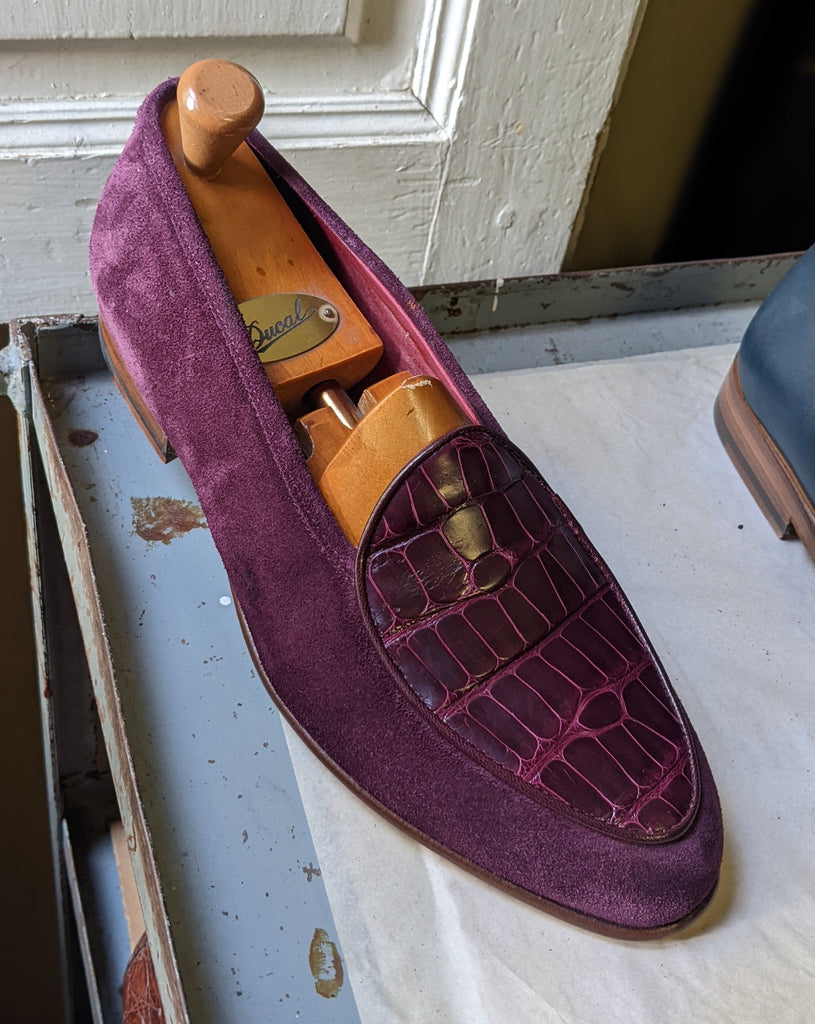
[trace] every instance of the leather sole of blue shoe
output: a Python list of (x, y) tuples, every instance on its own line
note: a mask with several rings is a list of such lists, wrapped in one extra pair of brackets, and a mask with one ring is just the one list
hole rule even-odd
[(749, 405), (743, 393), (739, 379), (737, 356), (717, 396), (714, 408), (714, 422), (720, 438), (730, 458), (756, 502), (780, 539), (790, 539), (797, 536), (801, 540), (810, 556), (815, 562), (815, 504), (803, 489), (795, 473)]

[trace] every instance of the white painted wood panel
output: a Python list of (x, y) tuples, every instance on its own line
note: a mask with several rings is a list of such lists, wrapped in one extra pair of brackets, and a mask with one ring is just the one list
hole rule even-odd
[[(560, 266), (644, 0), (350, 0), (343, 34), (281, 38), (67, 41), (59, 46), (33, 39), (0, 45), (0, 317), (96, 309), (87, 276), (87, 242), (95, 206), (112, 161), (127, 139), (139, 101), (152, 87), (200, 57), (223, 56), (249, 66), (268, 91), (263, 130), (409, 285), (548, 272)], [(301, 0), (302, 8), (321, 14), (321, 0)], [(200, 30), (193, 18), (183, 26), (187, 37)], [(204, 0), (201, 18), (220, 9)]]
[(437, 211), (429, 239), (422, 280), (436, 282), (550, 273), (560, 269), (601, 136), (647, 0), (576, 0), (533, 4), (525, 0), (480, 5), (469, 52), (456, 86), (461, 99), (452, 112), (448, 129), (451, 140), (438, 197)]
[[(210, 57), (228, 58), (250, 68), (268, 91), (276, 97), (342, 96), (409, 89), (415, 63), (425, 3), (432, 0), (348, 0), (348, 18), (343, 35), (290, 35), (284, 37), (192, 37), (197, 28), (190, 23), (185, 37), (170, 39), (99, 38), (91, 40), (72, 39), (55, 46), (50, 40), (4, 41), (0, 32), (0, 99), (65, 100), (100, 98), (141, 97), (165, 78), (178, 74), (191, 62)], [(320, 9), (320, 0), (302, 0)], [(201, 0), (202, 9), (208, 8), (212, 0)], [(0, 10), (14, 1), (0, 0)], [(232, 31), (229, 20), (225, 30)]]
[[(0, 320), (46, 313), (96, 313), (96, 302), (90, 285), (87, 255), (90, 230), (97, 201), (114, 161), (112, 156), (77, 159), (10, 161), (0, 166), (0, 192), (3, 210), (0, 225)], [(433, 210), (433, 199), (440, 172), (441, 155), (438, 147), (405, 143), (394, 145), (351, 144), (339, 152), (321, 147), (283, 150), (334, 207), (338, 210), (406, 282), (418, 282)]]
[(0, 39), (15, 40), (206, 37), (338, 35), (343, 32), (347, 16), (346, 0), (320, 0), (319, 4), (304, 0), (289, 0), (285, 3), (269, 3), (265, 0), (242, 0), (241, 4), (226, 0), (170, 0), (74, 0), (6, 0), (0, 22)]

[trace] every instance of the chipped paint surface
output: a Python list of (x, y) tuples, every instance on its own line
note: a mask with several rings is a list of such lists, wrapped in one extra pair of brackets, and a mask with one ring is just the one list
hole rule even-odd
[(315, 867), (311, 862), (307, 866), (305, 865), (300, 868), (305, 875), (308, 882), (312, 881), (314, 877), (321, 877), (321, 870), (319, 867)]
[(191, 501), (167, 497), (131, 497), (133, 533), (149, 543), (162, 543), (166, 545), (194, 529), (207, 527), (201, 508)]
[(343, 985), (344, 977), (342, 962), (336, 946), (324, 929), (316, 927), (309, 950), (309, 966), (315, 982), (315, 989), (318, 994), (326, 998), (336, 997)]
[(76, 429), (69, 432), (67, 436), (69, 443), (76, 447), (86, 447), (91, 445), (97, 441), (99, 437), (98, 432), (88, 429)]

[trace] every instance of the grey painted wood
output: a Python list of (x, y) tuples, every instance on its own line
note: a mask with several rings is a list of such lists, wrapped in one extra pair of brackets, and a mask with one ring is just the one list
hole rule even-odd
[(195, 1022), (268, 1021), (271, 1011), (316, 1022), (344, 1022), (358, 1019), (348, 976), (334, 999), (318, 995), (308, 956), (317, 928), (339, 943), (280, 721), (253, 668), (238, 625), (225, 572), (204, 525), (171, 531), (163, 539), (149, 540), (150, 508), (190, 515), (188, 522), (201, 521), (193, 489), (180, 463), (161, 464), (126, 409), (101, 358), (95, 336), (86, 330), (66, 329), (39, 332), (40, 374), (49, 418), (88, 535), (109, 648), (133, 774), (148, 827), (190, 1019)]

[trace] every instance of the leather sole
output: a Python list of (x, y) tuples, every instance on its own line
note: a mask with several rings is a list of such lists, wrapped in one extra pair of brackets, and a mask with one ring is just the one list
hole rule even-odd
[(98, 323), (103, 355), (116, 385), (134, 417), (141, 427), (158, 456), (166, 464), (177, 457), (165, 433), (145, 404), (120, 356), (109, 332), (100, 316)]
[(754, 499), (779, 538), (787, 540), (797, 536), (801, 540), (810, 556), (815, 560), (815, 507), (801, 486), (794, 472), (750, 407), (742, 391), (736, 357), (715, 401), (714, 420), (718, 434), (731, 460)]

